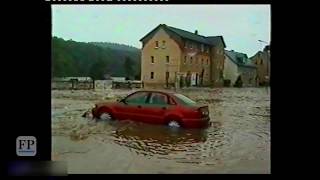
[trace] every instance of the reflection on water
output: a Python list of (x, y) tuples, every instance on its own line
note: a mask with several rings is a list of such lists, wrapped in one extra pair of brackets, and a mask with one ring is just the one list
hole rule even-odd
[(194, 129), (190, 130), (183, 130), (171, 129), (166, 127), (160, 126), (155, 126), (143, 124), (133, 124), (125, 128), (119, 129), (110, 135), (115, 136), (114, 142), (120, 145), (132, 148), (136, 153), (141, 154), (147, 154), (151, 156), (155, 154), (162, 155), (167, 155), (183, 151), (187, 151), (190, 145), (195, 144), (204, 143), (206, 140), (206, 132), (203, 130), (198, 130)]
[(221, 123), (217, 122), (213, 123), (208, 129), (172, 129), (165, 126), (142, 124), (144, 123), (122, 122), (117, 123), (113, 123), (114, 129), (111, 134), (113, 142), (119, 145), (130, 149), (130, 150), (138, 155), (142, 155), (146, 157), (153, 157), (159, 159), (169, 159), (174, 160), (179, 163), (187, 163), (213, 165), (217, 162), (222, 159), (224, 155), (228, 152), (227, 147), (231, 140), (231, 137), (227, 137), (226, 133), (221, 128)]

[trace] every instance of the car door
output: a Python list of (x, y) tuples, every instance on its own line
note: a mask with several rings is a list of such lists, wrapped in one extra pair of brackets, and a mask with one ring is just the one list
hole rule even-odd
[(157, 124), (163, 124), (164, 122), (164, 116), (168, 109), (169, 107), (170, 109), (168, 102), (168, 98), (166, 94), (157, 92), (152, 92), (147, 100), (147, 104), (144, 108), (144, 112), (143, 117), (144, 115), (144, 121), (148, 123)]
[(125, 98), (116, 108), (116, 110), (120, 120), (126, 119), (136, 121), (141, 121), (141, 115), (143, 110), (142, 106), (144, 106), (149, 95), (149, 92), (137, 92), (135, 93), (134, 93)]

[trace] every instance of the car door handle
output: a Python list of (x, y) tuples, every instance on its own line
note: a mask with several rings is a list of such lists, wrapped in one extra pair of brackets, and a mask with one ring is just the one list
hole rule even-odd
[(136, 106), (139, 108), (142, 108), (142, 106), (140, 105)]

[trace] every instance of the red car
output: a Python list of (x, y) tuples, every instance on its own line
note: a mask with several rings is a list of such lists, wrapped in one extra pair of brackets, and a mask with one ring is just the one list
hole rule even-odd
[(137, 91), (120, 100), (116, 102), (100, 103), (96, 104), (92, 111), (93, 117), (98, 119), (105, 120), (110, 120), (114, 119), (121, 120), (130, 120), (154, 124), (163, 124), (172, 127), (195, 128), (199, 128), (204, 127), (208, 125), (210, 120), (208, 106), (203, 106), (199, 105), (195, 102), (187, 97), (181, 94), (171, 92), (153, 91)]

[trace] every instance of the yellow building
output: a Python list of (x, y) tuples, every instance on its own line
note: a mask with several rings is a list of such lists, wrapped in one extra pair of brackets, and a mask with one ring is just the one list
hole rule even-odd
[(182, 86), (190, 85), (193, 86), (200, 86), (217, 85), (222, 84), (222, 75), (224, 60), (224, 48), (226, 47), (222, 36), (215, 36), (207, 37), (199, 35), (197, 31), (193, 33), (176, 28), (168, 26), (164, 24), (160, 24), (140, 40), (142, 42), (141, 67), (141, 79), (144, 83), (145, 86), (151, 85), (163, 87), (174, 84), (175, 82), (179, 82), (178, 84)]
[(269, 85), (270, 81), (270, 46), (266, 46), (263, 51), (261, 51), (257, 52), (253, 57), (249, 58), (252, 59), (252, 63), (256, 65), (257, 67), (257, 80), (259, 85)]

